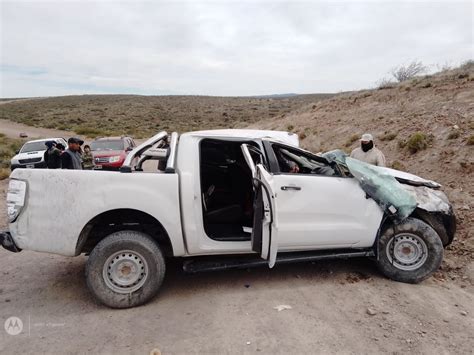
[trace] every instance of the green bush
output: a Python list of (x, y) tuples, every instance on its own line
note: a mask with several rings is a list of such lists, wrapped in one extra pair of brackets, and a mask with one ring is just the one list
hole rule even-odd
[(421, 132), (416, 132), (410, 136), (407, 142), (406, 141), (406, 146), (410, 153), (414, 154), (419, 151), (426, 149), (431, 142), (432, 138), (425, 134)]

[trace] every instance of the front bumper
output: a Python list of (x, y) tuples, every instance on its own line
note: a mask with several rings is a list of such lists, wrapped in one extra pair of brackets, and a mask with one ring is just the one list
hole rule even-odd
[(29, 164), (11, 164), (11, 171), (12, 171), (18, 168), (46, 168), (46, 164), (44, 161), (40, 161), (42, 162), (38, 162)]
[(96, 162), (95, 165), (96, 163), (94, 170), (101, 170), (118, 171), (123, 164), (123, 161), (118, 161), (120, 162), (108, 163), (100, 163)]
[(0, 244), (7, 250), (8, 250), (12, 252), (20, 252), (21, 250), (15, 243), (9, 231), (0, 231)]

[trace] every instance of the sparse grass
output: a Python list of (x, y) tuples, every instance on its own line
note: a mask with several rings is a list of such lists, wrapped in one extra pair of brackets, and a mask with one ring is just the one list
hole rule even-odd
[(474, 60), (468, 60), (461, 64), (461, 67), (460, 65), (459, 69), (464, 70), (473, 70), (474, 68)]
[(5, 135), (0, 133), (0, 181), (8, 177), (10, 173), (10, 161), (12, 157), (16, 154), (16, 151), (20, 149), (24, 142), (23, 140), (18, 139), (14, 139), (6, 137)]
[(149, 96), (127, 95), (90, 95), (55, 97), (36, 100), (21, 100), (3, 104), (0, 113), (0, 118), (37, 127), (52, 128), (70, 130), (91, 138), (108, 135), (129, 135), (137, 138), (150, 136), (162, 130), (182, 132), (205, 129), (234, 128), (243, 128), (261, 121), (265, 117), (275, 117), (334, 95), (332, 94), (316, 94), (312, 95), (300, 95), (285, 99), (275, 99), (269, 100), (265, 98), (186, 96)]
[(397, 160), (396, 160), (394, 161), (393, 161), (390, 167), (393, 169), (399, 170), (401, 171), (405, 171), (406, 169), (406, 168), (402, 163)]
[(397, 133), (393, 133), (385, 132), (385, 134), (379, 137), (380, 141), (390, 141), (394, 140), (397, 136)]
[(406, 143), (406, 147), (411, 154), (414, 154), (419, 151), (426, 149), (431, 142), (432, 141), (432, 137), (421, 132), (417, 132), (411, 135)]
[(471, 135), (467, 140), (466, 145), (470, 145), (468, 146), (474, 145), (474, 135)]
[(395, 83), (389, 79), (385, 78), (383, 78), (377, 83), (377, 87), (379, 90), (388, 89), (392, 88), (396, 86), (396, 83)]
[(356, 141), (360, 138), (360, 135), (356, 134), (355, 134), (350, 137), (349, 138), (346, 142), (345, 145), (345, 147), (349, 147)]
[(288, 125), (287, 128), (287, 130), (291, 132), (292, 130), (293, 132), (294, 126), (292, 125)]
[(91, 138), (95, 138), (99, 136), (104, 136), (111, 135), (111, 132), (109, 131), (96, 128), (85, 127), (77, 126), (74, 130), (77, 134), (86, 136)]
[(9, 177), (11, 172), (10, 169), (6, 168), (0, 168), (0, 181), (8, 178)]
[(448, 140), (456, 139), (459, 138), (460, 134), (459, 130), (454, 130), (450, 131), (447, 137)]

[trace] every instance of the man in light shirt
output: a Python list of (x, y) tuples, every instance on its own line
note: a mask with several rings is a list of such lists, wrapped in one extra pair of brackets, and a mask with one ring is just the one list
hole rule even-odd
[(385, 167), (386, 166), (386, 162), (384, 154), (377, 148), (374, 145), (374, 140), (372, 134), (366, 133), (361, 136), (360, 142), (360, 146), (352, 151), (350, 157), (373, 165)]

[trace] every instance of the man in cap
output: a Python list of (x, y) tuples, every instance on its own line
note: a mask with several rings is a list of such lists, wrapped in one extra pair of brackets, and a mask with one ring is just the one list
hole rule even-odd
[(368, 133), (364, 133), (360, 140), (360, 146), (352, 151), (350, 157), (373, 165), (385, 167), (386, 166), (386, 162), (384, 154), (378, 149), (374, 145), (374, 140), (372, 135)]
[(80, 139), (75, 137), (68, 138), (68, 147), (61, 156), (62, 169), (69, 169), (82, 170), (82, 158), (80, 152), (80, 148), (84, 141)]

